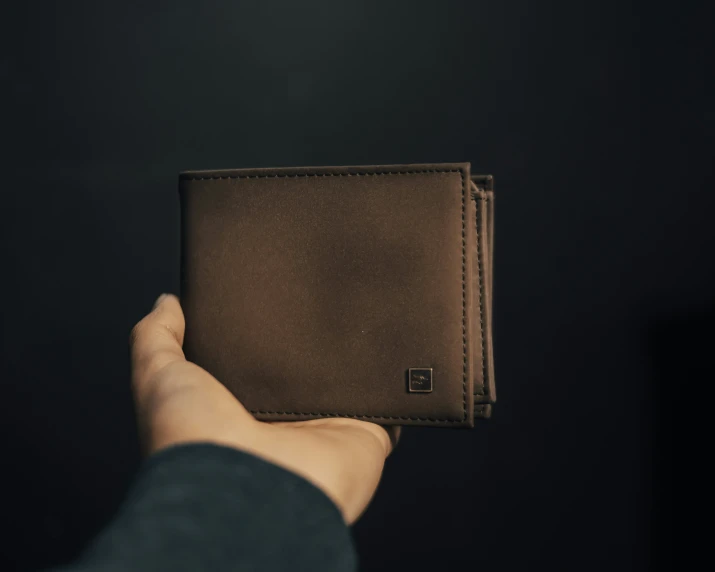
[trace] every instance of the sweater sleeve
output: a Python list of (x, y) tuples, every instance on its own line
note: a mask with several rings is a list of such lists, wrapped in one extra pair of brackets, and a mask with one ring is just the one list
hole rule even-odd
[(146, 460), (116, 517), (89, 546), (77, 562), (60, 570), (64, 572), (115, 571), (153, 572), (168, 571), (260, 571), (309, 570), (352, 571), (357, 569), (357, 560), (349, 530), (333, 502), (319, 489), (301, 477), (247, 453), (212, 444), (191, 444), (171, 447), (156, 454)]

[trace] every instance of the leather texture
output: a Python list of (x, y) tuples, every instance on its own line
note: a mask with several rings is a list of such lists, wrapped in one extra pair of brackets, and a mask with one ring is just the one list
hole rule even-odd
[[(495, 398), (492, 331), (494, 193), (492, 176), (471, 176), (469, 163), (408, 165), (185, 171), (178, 176), (181, 205), (181, 298), (186, 318), (185, 356), (213, 374), (260, 420), (302, 420), (327, 417), (351, 417), (388, 425), (474, 427), (474, 418), (489, 417)], [(431, 369), (431, 391), (414, 391), (409, 369)]]

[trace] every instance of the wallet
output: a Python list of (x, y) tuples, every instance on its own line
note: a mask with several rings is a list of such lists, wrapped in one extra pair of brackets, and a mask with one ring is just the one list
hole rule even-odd
[(180, 297), (186, 320), (184, 350), (187, 358), (217, 377), (258, 420), (287, 421), (335, 417), (354, 418), (386, 425), (473, 427), (476, 419), (490, 417), (495, 399), (492, 329), (494, 194), (492, 176), (471, 175), (469, 163), (185, 171), (180, 173), (181, 249)]

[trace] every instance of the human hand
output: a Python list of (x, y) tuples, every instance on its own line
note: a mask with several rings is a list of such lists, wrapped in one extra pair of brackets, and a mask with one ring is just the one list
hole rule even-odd
[(348, 524), (353, 523), (365, 510), (377, 487), (386, 457), (390, 454), (399, 432), (397, 427), (389, 428), (394, 440), (385, 428), (372, 423), (346, 418), (330, 418), (307, 421), (266, 423), (256, 420), (234, 396), (209, 373), (197, 365), (187, 361), (182, 350), (185, 327), (184, 317), (178, 298), (172, 295), (161, 295), (153, 310), (134, 327), (130, 339), (132, 362), (132, 385), (142, 443), (147, 455), (179, 443), (209, 442), (231, 447), (253, 454), (299, 475), (323, 490), (337, 506)]

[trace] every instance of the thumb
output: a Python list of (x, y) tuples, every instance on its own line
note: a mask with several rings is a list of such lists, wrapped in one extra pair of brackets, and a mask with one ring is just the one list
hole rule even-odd
[(155, 303), (152, 311), (133, 327), (130, 337), (132, 379), (135, 393), (140, 393), (147, 380), (155, 373), (171, 363), (186, 360), (182, 349), (185, 327), (184, 315), (177, 297), (171, 294), (162, 294)]

